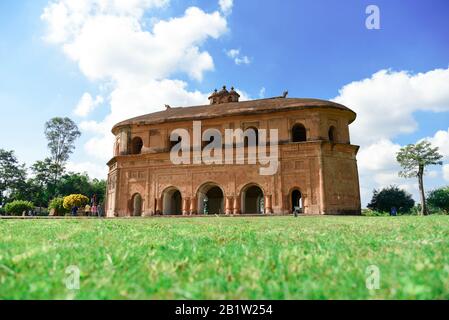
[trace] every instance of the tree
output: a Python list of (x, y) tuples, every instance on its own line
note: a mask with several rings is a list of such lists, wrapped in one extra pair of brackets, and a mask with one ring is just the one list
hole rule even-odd
[(23, 201), (17, 200), (6, 204), (5, 208), (5, 212), (8, 214), (16, 216), (22, 215), (23, 211), (27, 212), (28, 210), (32, 210), (34, 207), (33, 203), (28, 201)]
[(56, 185), (56, 194), (60, 196), (64, 196), (72, 194), (85, 194), (91, 196), (91, 186), (89, 177), (87, 174), (73, 173), (70, 172), (63, 175), (59, 180)]
[(370, 209), (383, 212), (390, 212), (391, 208), (395, 207), (401, 213), (407, 213), (413, 208), (415, 203), (410, 194), (396, 186), (391, 186), (380, 191), (374, 190), (373, 195), (371, 202), (366, 206)]
[(7, 200), (13, 199), (15, 195), (24, 189), (25, 185), (26, 177), (26, 172), (24, 164), (20, 164), (14, 154), (14, 151), (6, 151), (0, 148), (0, 204), (2, 204)]
[(31, 169), (34, 175), (34, 177), (37, 183), (42, 186), (47, 186), (52, 183), (53, 183), (53, 181), (52, 177), (53, 177), (58, 173), (58, 169), (57, 165), (54, 164), (51, 158), (46, 158), (42, 161), (36, 161), (31, 167)]
[(53, 209), (54, 211), (55, 216), (64, 215), (70, 211), (63, 207), (64, 202), (64, 198), (62, 197), (58, 197), (51, 200), (48, 207), (49, 209)]
[(97, 204), (103, 204), (105, 199), (107, 186), (106, 180), (102, 180), (94, 179), (91, 182), (91, 195), (96, 195)]
[(48, 141), (48, 147), (51, 153), (51, 158), (53, 165), (52, 169), (53, 171), (53, 182), (56, 183), (58, 179), (62, 174), (66, 163), (73, 151), (75, 147), (74, 143), (81, 134), (76, 124), (70, 119), (57, 117), (48, 121), (45, 125), (45, 135)]
[(33, 178), (32, 178), (27, 181), (29, 193), (32, 194), (33, 202), (37, 205), (41, 207), (47, 206), (51, 198), (55, 195), (56, 191), (56, 186), (54, 182), (54, 177), (58, 172), (57, 166), (53, 162), (51, 158), (47, 158), (42, 161), (36, 161), (30, 168), (33, 174)]
[(428, 202), (430, 206), (444, 211), (447, 214), (449, 214), (449, 186), (441, 188), (431, 191), (428, 195)]
[(424, 140), (414, 145), (411, 144), (401, 148), (397, 155), (397, 159), (403, 170), (398, 174), (402, 177), (408, 178), (417, 177), (418, 179), (420, 193), (421, 207), (421, 215), (428, 215), (425, 196), (423, 179), (425, 172), (425, 168), (430, 165), (442, 165), (442, 155), (438, 154), (438, 147), (433, 148), (430, 142)]
[(69, 210), (76, 206), (77, 207), (81, 207), (89, 203), (89, 198), (86, 197), (86, 196), (79, 194), (74, 194), (72, 195), (71, 195), (64, 197), (63, 203), (63, 207), (67, 210)]

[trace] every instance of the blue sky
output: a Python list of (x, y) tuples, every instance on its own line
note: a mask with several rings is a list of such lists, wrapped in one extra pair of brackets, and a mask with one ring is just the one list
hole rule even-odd
[[(440, 91), (448, 88), (449, 46), (449, 2), (445, 0), (417, 1), (362, 1), (358, 0), (272, 1), (235, 0), (231, 9), (225, 13), (217, 1), (194, 1), (168, 0), (162, 5), (142, 5), (143, 15), (133, 15), (132, 19), (138, 22), (143, 32), (153, 32), (153, 27), (160, 22), (183, 16), (189, 7), (197, 7), (204, 15), (220, 14), (221, 20), (210, 20), (217, 25), (210, 27), (216, 34), (198, 30), (190, 35), (203, 37), (201, 41), (192, 40), (186, 47), (197, 47), (212, 58), (213, 66), (198, 69), (202, 79), (192, 77), (192, 66), (187, 73), (181, 64), (148, 77), (150, 81), (180, 80), (186, 83), (182, 91), (178, 86), (181, 101), (196, 102), (215, 88), (225, 84), (234, 85), (252, 98), (259, 98), (264, 87), (264, 97), (279, 95), (287, 88), (291, 97), (312, 97), (342, 101), (365, 118), (362, 127), (354, 129), (353, 140), (362, 146), (359, 161), (365, 203), (372, 188), (397, 183), (416, 195), (416, 182), (399, 179), (392, 174), (397, 168), (391, 159), (371, 159), (383, 156), (378, 150), (395, 150), (400, 146), (429, 136), (444, 149), (449, 143), (449, 96)], [(105, 119), (113, 113), (111, 105), (123, 103), (124, 99), (116, 100), (114, 92), (118, 91), (126, 95), (127, 83), (116, 84), (116, 74), (95, 70), (97, 77), (80, 67), (83, 63), (93, 64), (88, 57), (72, 59), (62, 48), (81, 35), (76, 33), (56, 41), (49, 41), (48, 36), (58, 31), (49, 22), (58, 20), (55, 14), (42, 18), (45, 8), (58, 3), (64, 5), (67, 1), (26, 0), (26, 1), (0, 1), (0, 106), (2, 116), (0, 120), (1, 148), (15, 150), (18, 157), (29, 164), (48, 155), (43, 134), (44, 122), (53, 116), (69, 116), (83, 127), (83, 135), (72, 158), (71, 168), (88, 171), (93, 175), (100, 176), (110, 148), (95, 147), (95, 142), (104, 144), (101, 131), (109, 124)], [(103, 100), (89, 115), (81, 117), (73, 113), (84, 93), (89, 93), (92, 97), (101, 96)], [(131, 110), (115, 113), (116, 117), (161, 109), (163, 104), (149, 96), (144, 100), (156, 104), (147, 109), (136, 102), (125, 103), (121, 108)], [(373, 3), (380, 8), (381, 30), (369, 30), (365, 27), (366, 7)], [(369, 113), (378, 105), (388, 103), (399, 113), (394, 120), (384, 123), (379, 115)], [(134, 67), (121, 61), (127, 58), (126, 54), (113, 52), (118, 47), (110, 47), (110, 56), (98, 56), (108, 62), (107, 66), (123, 68)], [(445, 168), (432, 168), (428, 180), (429, 187), (449, 183), (444, 178), (445, 171), (449, 180), (449, 167)], [(249, 63), (237, 64), (227, 53), (232, 49), (239, 50), (238, 58), (248, 57)], [(417, 96), (416, 105), (411, 99), (410, 106), (395, 102), (403, 97)], [(388, 70), (385, 80), (375, 80), (372, 76), (381, 70)], [(361, 85), (349, 89), (343, 94), (338, 93), (344, 86), (355, 82)], [(377, 81), (389, 83), (393, 84), (379, 92)], [(165, 102), (176, 105), (178, 101), (167, 94)], [(116, 16), (118, 10), (104, 11), (100, 15)], [(100, 13), (90, 11), (86, 18), (97, 18)], [(140, 76), (133, 72), (125, 73), (135, 81)], [(366, 138), (377, 129), (385, 134)], [(380, 109), (386, 117), (390, 115), (386, 105)], [(409, 93), (406, 82), (416, 93)], [(104, 35), (99, 33), (97, 41), (101, 42)], [(85, 52), (79, 45), (74, 51)], [(194, 19), (207, 19), (202, 14)], [(130, 51), (129, 61), (135, 59)], [(148, 58), (155, 53), (148, 50)], [(433, 70), (442, 70), (436, 76)], [(146, 47), (137, 49), (145, 53)], [(429, 102), (428, 96), (436, 97)], [(449, 157), (445, 154), (445, 164)], [(203, 60), (196, 58), (195, 63)]]

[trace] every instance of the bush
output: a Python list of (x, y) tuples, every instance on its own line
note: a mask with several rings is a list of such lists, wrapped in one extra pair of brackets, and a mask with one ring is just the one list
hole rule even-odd
[(400, 189), (396, 186), (391, 186), (380, 191), (374, 190), (373, 197), (371, 201), (367, 207), (372, 210), (376, 211), (387, 212), (389, 213), (394, 206), (400, 214), (409, 213), (412, 208), (413, 208), (415, 203), (411, 195), (405, 191)]
[(74, 207), (81, 207), (89, 203), (89, 198), (86, 197), (86, 196), (79, 194), (72, 194), (74, 195), (70, 195), (64, 198), (63, 203), (63, 207), (67, 210), (69, 210)]
[(431, 191), (428, 195), (427, 201), (429, 205), (431, 213), (436, 213), (441, 210), (442, 211), (443, 211), (447, 214), (449, 214), (449, 186), (447, 187), (441, 188)]
[(24, 211), (26, 211), (34, 209), (34, 206), (32, 202), (26, 201), (17, 200), (10, 203), (6, 204), (5, 208), (5, 212), (10, 215), (18, 216), (22, 215)]
[(54, 210), (55, 215), (58, 216), (63, 216), (70, 211), (64, 207), (64, 198), (62, 197), (58, 197), (53, 199), (52, 199), (49, 204), (49, 208), (50, 210)]
[(0, 216), (4, 216), (6, 214), (4, 208), (2, 207), (0, 207)]

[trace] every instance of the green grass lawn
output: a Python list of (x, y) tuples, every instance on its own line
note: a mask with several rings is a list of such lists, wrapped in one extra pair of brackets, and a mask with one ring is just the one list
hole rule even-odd
[[(426, 217), (308, 217), (155, 219), (87, 220), (0, 220), (0, 299), (449, 299), (449, 217), (443, 216)], [(73, 264), (81, 269), (80, 290), (74, 292), (65, 288), (66, 268)], [(381, 271), (380, 290), (366, 289), (366, 268), (371, 265), (377, 265)]]

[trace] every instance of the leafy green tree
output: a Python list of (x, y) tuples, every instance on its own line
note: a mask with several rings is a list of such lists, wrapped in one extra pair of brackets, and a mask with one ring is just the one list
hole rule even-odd
[(90, 194), (92, 195), (96, 195), (97, 200), (97, 204), (103, 204), (105, 200), (107, 185), (106, 180), (102, 180), (94, 179), (91, 182), (91, 190)]
[[(56, 186), (54, 182), (54, 177), (57, 173), (57, 167), (50, 158), (47, 158), (42, 161), (37, 161), (30, 167), (33, 177), (27, 181), (29, 193), (28, 194), (32, 195), (33, 202), (37, 205), (41, 207), (46, 207), (49, 202), (52, 198), (56, 192)], [(25, 196), (23, 199), (27, 199)]]
[(433, 148), (430, 142), (425, 140), (414, 145), (411, 144), (401, 148), (397, 155), (397, 159), (403, 170), (398, 174), (402, 177), (408, 178), (417, 177), (418, 179), (420, 193), (421, 207), (421, 215), (427, 215), (428, 212), (426, 203), (423, 178), (425, 173), (425, 167), (432, 165), (442, 165), (442, 155), (438, 154), (438, 147)]
[(21, 215), (25, 211), (31, 210), (35, 207), (34, 206), (32, 202), (19, 200), (16, 200), (7, 204), (6, 203), (5, 210), (7, 214), (18, 216)]
[(63, 197), (58, 197), (51, 200), (48, 207), (49, 209), (53, 209), (55, 212), (55, 216), (64, 215), (70, 211), (63, 207), (64, 199)]
[(428, 203), (431, 207), (436, 208), (442, 210), (447, 214), (449, 214), (449, 186), (441, 188), (431, 191), (428, 195)]
[(77, 125), (69, 118), (63, 118), (57, 117), (48, 121), (45, 125), (45, 135), (48, 141), (48, 147), (51, 153), (52, 169), (53, 172), (52, 177), (55, 184), (64, 171), (65, 165), (69, 158), (75, 148), (75, 142), (78, 137), (80, 137), (81, 133), (78, 129)]
[(372, 199), (367, 207), (372, 210), (384, 212), (390, 212), (391, 208), (395, 207), (400, 213), (408, 213), (413, 208), (415, 203), (410, 194), (396, 186), (391, 186), (380, 191), (374, 190)]
[(90, 196), (91, 191), (91, 187), (90, 180), (88, 175), (84, 173), (83, 174), (79, 173), (70, 173), (72, 172), (64, 174), (57, 183), (56, 187), (56, 191), (57, 195), (62, 196), (66, 196), (72, 194), (85, 194)]
[(19, 193), (23, 190), (25, 186), (26, 176), (26, 170), (24, 165), (19, 163), (13, 151), (6, 151), (0, 148), (0, 204), (1, 204), (12, 199)]

